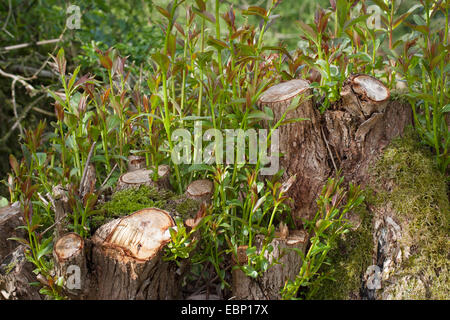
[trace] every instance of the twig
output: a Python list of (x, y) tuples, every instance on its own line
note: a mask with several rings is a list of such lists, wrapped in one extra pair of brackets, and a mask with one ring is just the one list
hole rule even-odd
[(27, 90), (30, 94), (30, 96), (33, 96), (36, 90), (35, 88), (25, 81), (26, 79), (26, 78), (5, 72), (1, 69), (0, 70), (0, 75), (13, 79), (22, 84)]
[(85, 165), (80, 183), (79, 190), (79, 194), (81, 195), (83, 191), (84, 187), (84, 184), (86, 177), (88, 169), (93, 153), (95, 149), (96, 142), (93, 142), (93, 143), (90, 149)]
[(42, 236), (58, 224), (65, 218), (66, 218), (66, 217), (68, 213), (65, 213), (64, 215), (60, 217), (57, 221), (46, 229), (40, 234)]
[(117, 168), (118, 164), (116, 163), (109, 174), (108, 175), (100, 187), (100, 189), (102, 189), (112, 175), (112, 174), (115, 170)]
[(334, 160), (334, 157), (332, 153), (327, 140), (324, 133), (323, 128), (321, 128), (321, 133), (322, 131), (323, 138), (326, 144), (327, 149), (330, 155), (330, 157), (332, 161), (335, 171), (336, 172), (338, 172), (338, 170)]
[(31, 103), (27, 106), (20, 116), (16, 121), (9, 131), (8, 131), (4, 137), (0, 139), (0, 144), (3, 144), (10, 136), (19, 125), (21, 120), (22, 121), (25, 118), (28, 113), (33, 107), (35, 105), (41, 100), (46, 97), (45, 96), (44, 94), (36, 99)]
[(14, 38), (14, 37), (6, 28), (9, 22), (10, 16), (11, 18), (12, 8), (12, 4), (11, 0), (8, 0), (8, 14), (6, 18), (5, 22), (2, 28), (2, 30), (6, 32), (10, 37)]
[(24, 48), (35, 45), (37, 46), (55, 43), (58, 43), (61, 39), (59, 38), (55, 38), (57, 39), (44, 40), (36, 42), (32, 42), (15, 45), (5, 47), (1, 48), (1, 51), (10, 51)]
[[(15, 86), (17, 79), (14, 79), (11, 84), (11, 93), (13, 110), (16, 121), (18, 120), (17, 106), (16, 102), (15, 93)], [(18, 124), (20, 133), (23, 137), (23, 129), (19, 120)]]
[(33, 107), (32, 109), (37, 112), (45, 115), (51, 117), (55, 117), (57, 116), (53, 113), (42, 109), (38, 107)]

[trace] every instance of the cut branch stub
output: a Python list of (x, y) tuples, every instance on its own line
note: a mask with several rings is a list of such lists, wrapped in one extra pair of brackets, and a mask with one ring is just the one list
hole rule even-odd
[(341, 95), (343, 99), (342, 104), (345, 110), (358, 117), (364, 120), (371, 116), (375, 112), (381, 113), (385, 110), (390, 94), (389, 89), (380, 81), (372, 76), (361, 74), (357, 74), (349, 77), (345, 82), (341, 92)]
[(128, 157), (128, 170), (129, 172), (134, 171), (141, 169), (145, 169), (146, 167), (146, 158), (142, 156), (140, 156), (132, 155)]
[(312, 90), (306, 80), (297, 79), (275, 85), (264, 92), (259, 99), (259, 106), (272, 108), (274, 116), (273, 124), (277, 123), (286, 111), (285, 121), (302, 118), (309, 120), (295, 121), (282, 125), (278, 128), (279, 138), (279, 152), (283, 155), (280, 159), (280, 167), (284, 169), (283, 181), (287, 181), (292, 176), (297, 174), (297, 182), (291, 188), (287, 194), (293, 199), (293, 215), (300, 224), (302, 218), (310, 218), (316, 211), (316, 197), (329, 175), (329, 169), (327, 161), (327, 150), (321, 134), (321, 118), (318, 110), (314, 107), (312, 99), (302, 99), (297, 107), (287, 111), (293, 98), (301, 94), (306, 98), (312, 94)]
[(300, 79), (296, 79), (281, 83), (273, 86), (266, 90), (260, 97), (259, 102), (262, 105), (271, 105), (275, 103), (283, 103), (289, 105), (293, 98), (300, 94), (304, 92), (309, 88), (309, 84), (307, 81)]
[[(301, 267), (302, 262), (301, 257), (297, 252), (291, 249), (297, 249), (305, 253), (308, 238), (306, 231), (295, 230), (285, 238), (274, 238), (270, 244), (275, 248), (270, 254), (267, 250), (264, 255), (270, 264), (279, 261), (271, 267), (259, 277), (255, 279), (246, 276), (244, 272), (240, 269), (233, 269), (233, 295), (238, 300), (272, 300), (281, 298), (280, 291), (287, 280), (294, 280)], [(247, 263), (246, 246), (238, 247), (238, 263), (242, 265)], [(264, 236), (258, 236), (255, 238), (258, 253), (260, 252), (264, 241)]]
[(205, 179), (201, 179), (203, 180), (197, 180), (188, 185), (186, 192), (186, 196), (191, 199), (196, 200), (200, 202), (210, 203), (214, 190), (214, 185), (212, 181)]
[(53, 254), (56, 264), (55, 262), (57, 276), (65, 278), (65, 288), (67, 293), (71, 295), (72, 298), (78, 297), (79, 299), (84, 293), (85, 295), (89, 284), (87, 264), (86, 265), (85, 243), (82, 237), (74, 233), (69, 233), (60, 238), (55, 244)]
[(116, 191), (118, 191), (129, 188), (134, 188), (138, 187), (142, 185), (153, 186), (158, 186), (166, 189), (170, 189), (170, 180), (169, 182), (170, 174), (170, 170), (169, 166), (165, 165), (159, 165), (158, 168), (158, 181), (153, 181), (153, 169), (140, 169), (125, 173), (119, 179), (117, 186)]
[(153, 208), (151, 209), (145, 209), (137, 212), (120, 220), (106, 238), (102, 245), (107, 247), (119, 248), (127, 255), (137, 260), (144, 261), (151, 259), (170, 239), (169, 228), (175, 225), (169, 213), (163, 210)]
[(93, 238), (93, 249), (92, 262), (96, 269), (97, 281), (97, 291), (93, 296), (98, 299), (175, 299), (179, 293), (174, 264), (162, 260), (163, 247), (171, 240), (169, 229), (175, 225), (169, 213), (160, 209), (150, 208), (141, 210), (129, 216), (114, 220), (98, 229)]

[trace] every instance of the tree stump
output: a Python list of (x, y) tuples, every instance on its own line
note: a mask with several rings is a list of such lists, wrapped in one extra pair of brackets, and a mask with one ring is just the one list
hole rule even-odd
[[(280, 166), (286, 170), (282, 179), (286, 181), (290, 177), (297, 174), (297, 181), (291, 188), (288, 194), (293, 200), (293, 215), (300, 224), (301, 217), (310, 218), (316, 211), (315, 199), (330, 174), (330, 170), (327, 160), (327, 149), (321, 133), (321, 115), (314, 105), (312, 99), (307, 99), (300, 103), (298, 107), (287, 112), (285, 120), (301, 118), (307, 118), (308, 120), (285, 124), (279, 127), (280, 143), (280, 151), (283, 155), (280, 161)], [(279, 120), (289, 107), (292, 100), (299, 95), (310, 96), (312, 92), (307, 81), (297, 79), (275, 85), (264, 92), (259, 99), (259, 106), (269, 106), (273, 111), (275, 123)]]
[[(305, 253), (308, 238), (306, 231), (291, 231), (291, 234), (284, 237), (280, 235), (272, 240), (271, 244), (274, 249), (270, 254), (266, 251), (265, 256), (270, 263), (277, 261), (279, 262), (270, 268), (260, 277), (255, 279), (246, 276), (244, 272), (240, 269), (233, 270), (233, 296), (238, 300), (268, 300), (281, 299), (280, 292), (288, 279), (294, 281), (302, 262), (299, 254), (292, 249), (298, 249)], [(238, 248), (238, 263), (242, 265), (247, 263), (246, 246)], [(259, 253), (264, 242), (264, 236), (256, 236), (256, 243)]]
[(129, 172), (134, 171), (141, 169), (145, 169), (146, 167), (146, 158), (142, 156), (130, 155), (128, 158), (128, 170)]
[[(315, 200), (326, 180), (337, 171), (341, 169), (346, 181), (364, 185), (367, 180), (367, 170), (383, 149), (392, 139), (402, 134), (406, 126), (412, 123), (411, 107), (407, 104), (389, 100), (390, 92), (379, 80), (368, 75), (357, 74), (350, 77), (345, 81), (341, 93), (342, 99), (332, 106), (321, 115), (311, 100), (304, 101), (295, 109), (288, 112), (286, 116), (287, 120), (295, 118), (307, 118), (311, 120), (285, 124), (280, 127), (280, 151), (284, 154), (279, 163), (286, 171), (283, 176), (284, 180), (296, 173), (297, 179), (288, 194), (294, 200), (293, 215), (299, 225), (301, 218), (311, 218), (317, 209)], [(303, 93), (309, 95), (308, 83), (303, 80), (292, 80), (271, 87), (262, 94), (259, 100), (260, 106), (268, 106), (273, 110), (275, 121), (281, 118), (295, 96)]]
[(41, 300), (42, 298), (39, 292), (39, 288), (31, 286), (30, 283), (37, 281), (35, 274), (33, 272), (34, 266), (26, 259), (24, 250), (26, 246), (20, 245), (0, 262), (0, 300)]
[(23, 217), (18, 201), (12, 205), (0, 208), (0, 261), (7, 255), (15, 249), (19, 244), (17, 241), (12, 240), (8, 240), (8, 238), (23, 238), (25, 235), (25, 230), (16, 228), (24, 224)]
[(153, 208), (142, 210), (123, 218), (114, 220), (98, 229), (93, 238), (92, 262), (96, 276), (96, 291), (91, 293), (97, 299), (173, 299), (179, 296), (180, 291), (178, 287), (175, 265), (162, 260), (163, 248), (170, 240), (169, 228), (175, 225), (169, 213), (163, 210)]
[(214, 185), (212, 181), (205, 179), (201, 179), (203, 180), (196, 180), (189, 184), (186, 190), (186, 194), (187, 198), (198, 201), (203, 203), (207, 203), (207, 204), (211, 203), (211, 199), (213, 195), (214, 189)]
[(85, 243), (82, 237), (74, 233), (69, 233), (60, 238), (55, 244), (53, 253), (56, 269), (56, 275), (59, 277), (64, 277), (65, 281), (64, 286), (68, 294), (72, 297), (79, 297), (85, 295), (87, 290), (89, 282), (85, 251)]
[(394, 138), (401, 135), (407, 125), (412, 125), (412, 113), (410, 105), (395, 101), (388, 101), (390, 94), (388, 88), (375, 78), (365, 75), (352, 75), (344, 84), (341, 94), (342, 100), (324, 114), (324, 131), (327, 137), (326, 142), (330, 149), (330, 159), (336, 166), (342, 170), (346, 180), (364, 186), (368, 178), (367, 169), (381, 153), (385, 146)]
[(70, 212), (69, 199), (67, 194), (67, 190), (61, 185), (57, 185), (52, 188), (52, 192), (50, 195), (48, 192), (47, 196), (51, 203), (52, 209), (55, 213), (55, 219), (56, 225), (54, 235), (55, 233), (54, 242), (56, 242), (63, 234), (67, 233), (67, 229), (66, 216)]
[(159, 165), (158, 168), (158, 174), (159, 178), (157, 182), (153, 181), (153, 169), (140, 169), (125, 173), (119, 179), (117, 184), (116, 191), (120, 191), (129, 188), (136, 188), (142, 185), (153, 186), (160, 187), (166, 189), (170, 189), (170, 170), (169, 166), (165, 165)]

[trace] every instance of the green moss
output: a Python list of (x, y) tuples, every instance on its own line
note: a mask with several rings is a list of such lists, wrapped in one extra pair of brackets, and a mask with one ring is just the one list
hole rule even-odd
[(170, 191), (156, 189), (158, 188), (143, 185), (138, 188), (130, 188), (115, 193), (112, 197), (111, 201), (107, 202), (101, 206), (100, 210), (101, 214), (93, 216), (91, 220), (91, 226), (95, 229), (109, 220), (133, 213), (142, 209), (153, 207), (160, 208), (179, 215), (184, 218), (192, 217), (198, 212), (199, 204), (196, 200), (187, 199), (183, 196), (177, 195)]
[[(374, 190), (387, 190), (378, 192), (376, 201), (378, 205), (385, 206), (390, 204), (396, 212), (402, 226), (407, 229), (401, 240), (402, 246), (411, 248), (410, 259), (404, 262), (396, 276), (405, 279), (410, 279), (406, 285), (403, 281), (399, 281), (398, 288), (390, 288), (393, 296), (408, 299), (448, 299), (449, 295), (450, 285), (448, 274), (449, 261), (448, 257), (449, 239), (449, 219), (450, 211), (446, 178), (437, 168), (430, 152), (421, 145), (418, 138), (410, 131), (405, 138), (396, 140), (388, 147), (374, 169)], [(405, 288), (414, 284), (416, 282), (416, 290), (406, 290)], [(420, 287), (424, 285), (424, 291)]]
[(359, 228), (351, 231), (338, 241), (336, 250), (329, 251), (329, 265), (322, 269), (322, 272), (330, 274), (332, 279), (327, 279), (322, 281), (321, 286), (312, 298), (315, 299), (327, 300), (331, 299), (336, 300), (341, 300), (354, 299), (358, 297), (361, 286), (361, 277), (371, 263), (373, 247), (372, 234), (372, 217), (370, 213), (366, 208), (365, 205), (361, 205), (354, 213), (359, 215), (361, 220), (361, 224)]
[[(394, 140), (385, 151), (371, 171), (372, 181), (366, 190), (366, 202), (377, 207), (391, 207), (396, 213), (396, 217), (404, 229), (401, 241), (402, 247), (410, 247), (410, 257), (397, 270), (395, 285), (387, 285), (382, 289), (389, 290), (388, 297), (399, 299), (448, 299), (450, 292), (448, 248), (449, 248), (449, 217), (450, 211), (446, 178), (436, 167), (433, 156), (420, 142), (418, 137), (411, 130), (406, 133), (404, 138)], [(359, 213), (363, 220), (360, 228), (347, 234), (339, 241), (337, 250), (330, 251), (329, 265), (321, 271), (330, 274), (335, 280), (322, 280), (321, 287), (312, 298), (319, 299), (341, 299), (358, 298), (361, 285), (361, 278), (368, 266), (372, 264), (373, 242), (373, 226), (371, 214), (363, 206)]]
[(142, 209), (152, 207), (164, 208), (167, 202), (173, 195), (171, 192), (165, 191), (160, 191), (153, 187), (145, 186), (144, 185), (137, 188), (130, 188), (115, 193), (110, 201), (104, 204), (102, 208), (108, 217), (117, 217), (129, 214)]

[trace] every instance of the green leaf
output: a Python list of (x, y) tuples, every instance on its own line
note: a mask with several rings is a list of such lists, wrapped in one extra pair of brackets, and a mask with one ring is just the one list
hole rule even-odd
[(388, 12), (389, 11), (389, 7), (387, 6), (383, 0), (373, 0), (373, 2), (385, 12)]
[(68, 91), (70, 92), (76, 80), (76, 78), (80, 70), (81, 66), (78, 66), (75, 70), (69, 82), (68, 87)]
[(318, 46), (318, 44), (316, 40), (317, 38), (317, 34), (315, 30), (310, 26), (302, 21), (296, 21), (296, 22), (300, 27), (301, 30), (306, 37), (310, 40), (317, 46)]
[(450, 112), (450, 104), (448, 104), (442, 108), (441, 112), (444, 113)]
[(224, 49), (228, 49), (228, 44), (223, 41), (216, 39), (210, 36), (209, 37), (207, 41), (207, 44), (213, 46), (217, 49), (220, 50)]
[(9, 205), (9, 203), (8, 199), (5, 198), (0, 196), (0, 208), (4, 207)]
[(413, 13), (413, 11), (422, 6), (419, 4), (417, 4), (412, 7), (405, 13), (403, 14), (393, 22), (393, 29), (395, 29), (407, 18)]
[(256, 6), (249, 6), (247, 10), (243, 10), (242, 13), (244, 15), (255, 15), (260, 17), (266, 20), (267, 19), (268, 19), (267, 15), (267, 11), (263, 8)]

